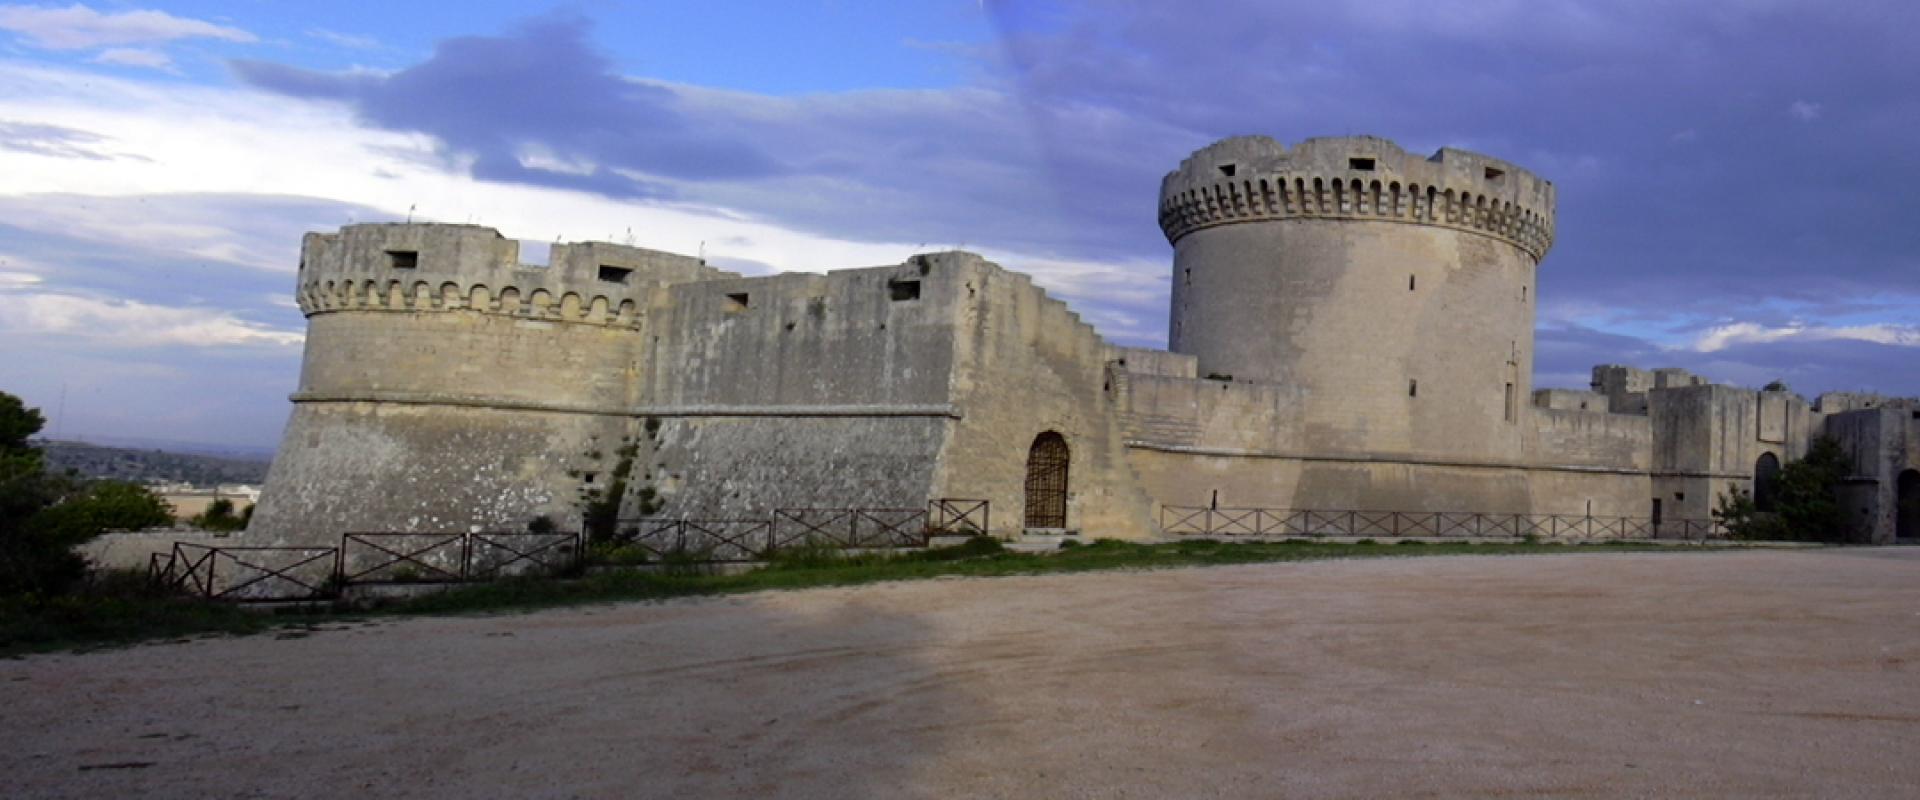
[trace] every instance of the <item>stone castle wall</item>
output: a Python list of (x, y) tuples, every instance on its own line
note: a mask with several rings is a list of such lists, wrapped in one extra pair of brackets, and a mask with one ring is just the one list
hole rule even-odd
[(1682, 370), (1597, 366), (1591, 390), (1531, 390), (1535, 268), (1553, 243), (1554, 186), (1507, 162), (1450, 148), (1422, 158), (1374, 137), (1312, 140), (1294, 147), (1245, 136), (1203, 148), (1163, 181), (1159, 220), (1174, 249), (1171, 350), (1113, 346), (1029, 278), (963, 252), (917, 255), (898, 265), (742, 278), (685, 256), (603, 243), (554, 244), (548, 266), (521, 265), (518, 244), (487, 228), (453, 225), (363, 225), (306, 237), (296, 293), (310, 327), (295, 407), (248, 537), (287, 542), (336, 542), (343, 531), (517, 530), (539, 514), (576, 529), (588, 499), (623, 484), (626, 515), (763, 519), (782, 508), (922, 508), (932, 498), (989, 499), (996, 535), (1022, 532), (1029, 448), (1041, 434), (1058, 433), (1069, 443), (1068, 527), (1098, 536), (1153, 538), (1165, 505), (1706, 519), (1719, 493), (1753, 490), (1757, 459), (1798, 459), (1816, 435), (1838, 435), (1858, 461), (1847, 500), (1865, 536), (1887, 538), (1898, 523), (1896, 484), (1920, 461), (1920, 413), (1912, 401), (1834, 394), (1812, 406), (1794, 395), (1714, 386)]

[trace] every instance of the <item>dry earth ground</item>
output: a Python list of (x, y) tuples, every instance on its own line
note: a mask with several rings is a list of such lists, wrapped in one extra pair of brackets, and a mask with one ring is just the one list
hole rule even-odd
[(513, 616), (417, 619), (281, 639), (267, 636), (0, 661), (0, 793), (15, 797), (1049, 797), (1920, 796), (1920, 548), (1901, 550), (1421, 558), (907, 583), (656, 604), (602, 606)]

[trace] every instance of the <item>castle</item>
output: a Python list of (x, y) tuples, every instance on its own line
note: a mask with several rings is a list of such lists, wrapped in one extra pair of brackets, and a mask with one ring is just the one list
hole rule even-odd
[(539, 515), (578, 527), (587, 501), (612, 494), (626, 516), (764, 519), (777, 508), (915, 508), (942, 497), (989, 500), (995, 535), (1045, 530), (1144, 540), (1188, 524), (1197, 508), (1327, 513), (1448, 512), (1488, 515), (1500, 533), (1572, 519), (1567, 531), (1668, 535), (1707, 520), (1717, 495), (1737, 486), (1765, 504), (1772, 475), (1822, 434), (1840, 439), (1854, 463), (1843, 497), (1861, 542), (1920, 535), (1920, 402), (1831, 393), (1811, 404), (1794, 394), (1709, 384), (1682, 371), (1595, 367), (1591, 391), (1531, 390), (1537, 268), (1554, 242), (1555, 186), (1509, 162), (1450, 148), (1424, 158), (1375, 137), (1314, 138), (1290, 149), (1267, 137), (1236, 137), (1199, 149), (1162, 181), (1158, 220), (1174, 250), (1169, 350), (1114, 346), (1025, 277), (965, 252), (926, 253), (892, 266), (742, 278), (691, 257), (605, 243), (555, 244), (546, 267), (519, 264), (518, 244), (485, 227), (433, 224), (357, 225), (305, 237), (296, 293), (310, 326), (295, 406), (249, 534), (283, 542), (333, 542), (345, 531), (456, 531), (520, 528)]

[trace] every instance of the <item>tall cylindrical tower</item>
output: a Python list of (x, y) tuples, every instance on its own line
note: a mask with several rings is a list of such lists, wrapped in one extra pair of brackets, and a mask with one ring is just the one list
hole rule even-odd
[(1503, 460), (1518, 456), (1521, 445), (1520, 425), (1530, 393), (1536, 266), (1553, 242), (1553, 184), (1505, 161), (1449, 148), (1421, 158), (1382, 138), (1364, 137), (1311, 139), (1291, 149), (1268, 137), (1237, 137), (1200, 149), (1163, 179), (1158, 218), (1175, 251), (1170, 349), (1198, 357), (1201, 375), (1292, 386), (1303, 446), (1314, 452), (1414, 453)]

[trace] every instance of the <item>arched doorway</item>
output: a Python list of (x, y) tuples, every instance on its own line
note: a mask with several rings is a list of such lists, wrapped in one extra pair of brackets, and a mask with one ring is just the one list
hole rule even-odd
[(1901, 539), (1920, 539), (1920, 470), (1909, 469), (1902, 472), (1897, 480), (1896, 489), (1896, 536)]
[(1780, 462), (1774, 454), (1769, 452), (1761, 455), (1755, 465), (1752, 497), (1756, 510), (1764, 512), (1774, 511), (1777, 503), (1778, 481), (1780, 469)]
[(1025, 484), (1025, 528), (1067, 528), (1067, 505), (1070, 453), (1066, 440), (1058, 432), (1048, 431), (1037, 436), (1030, 447)]

